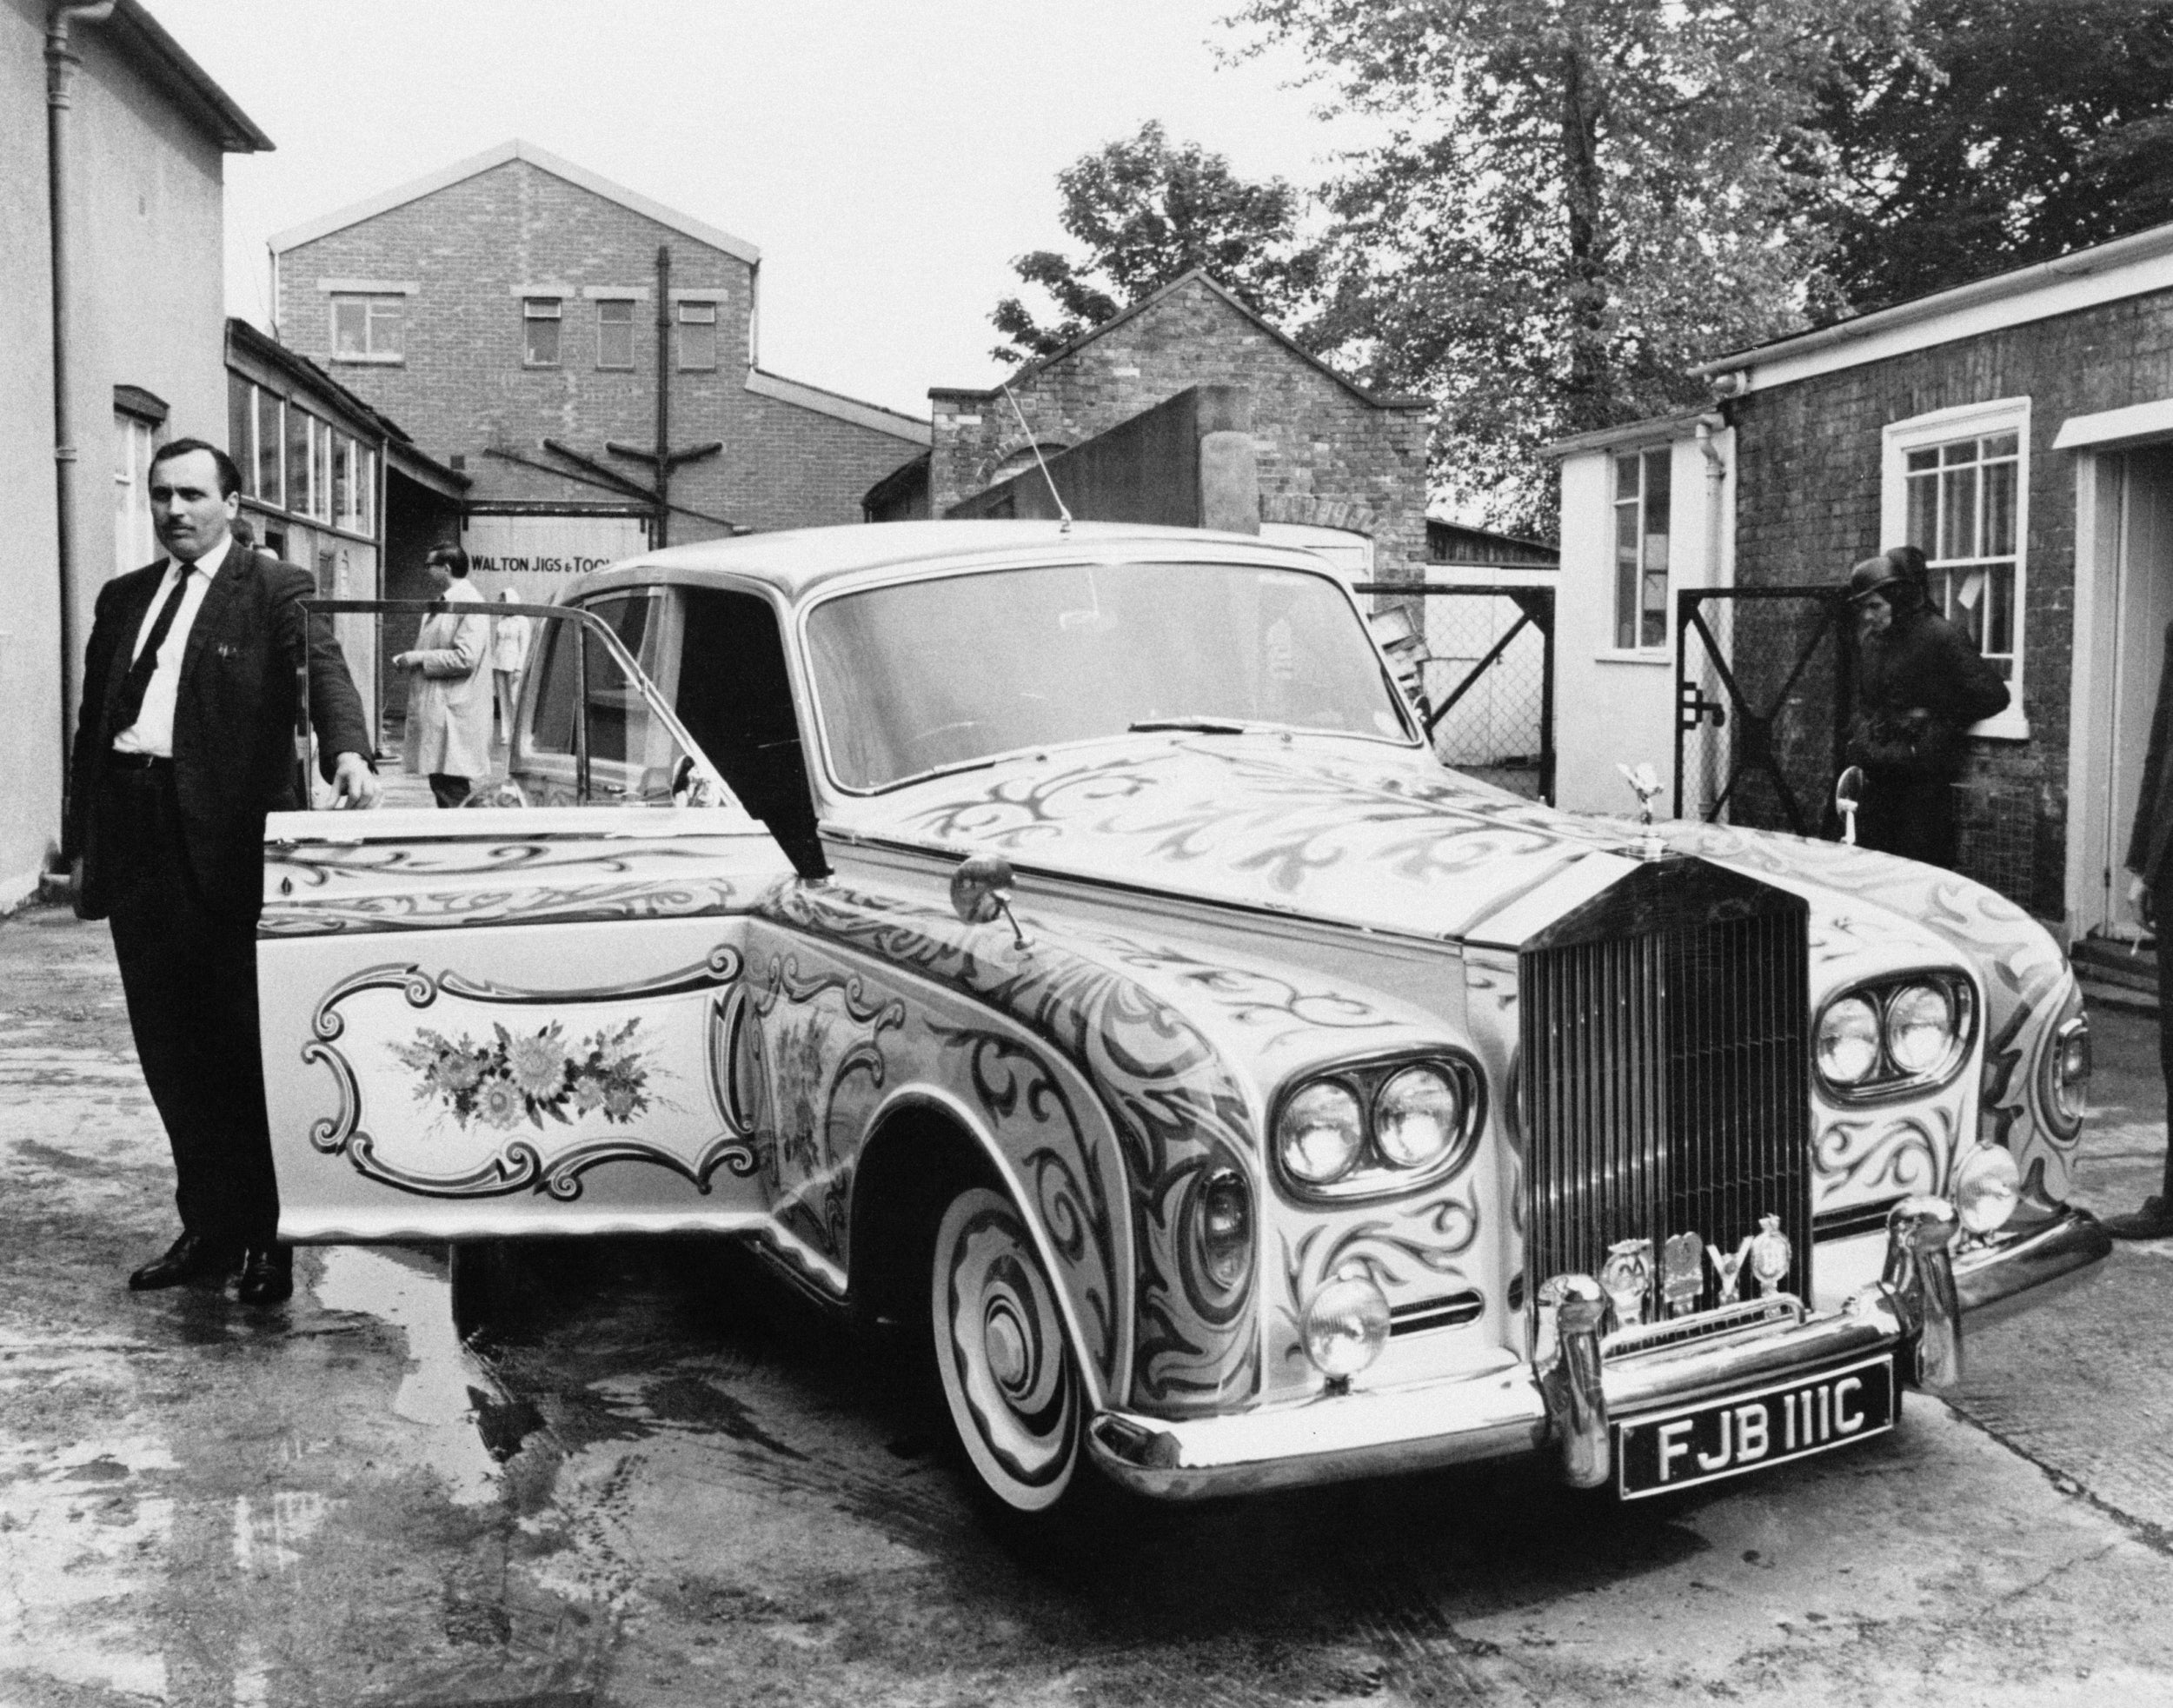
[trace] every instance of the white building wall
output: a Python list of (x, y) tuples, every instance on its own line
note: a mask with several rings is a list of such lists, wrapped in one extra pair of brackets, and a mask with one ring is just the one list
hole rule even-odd
[[(1685, 588), (1733, 583), (1733, 435), (1724, 428), (1703, 442), (1682, 422), (1658, 423), (1649, 438), (1628, 435), (1612, 445), (1571, 453), (1561, 462), (1561, 562), (1556, 642), (1557, 801), (1564, 809), (1617, 814), (1636, 811), (1637, 800), (1618, 768), (1650, 762), (1667, 786), (1655, 812), (1670, 813), (1674, 793), (1676, 649), (1674, 595)], [(1614, 648), (1613, 453), (1652, 444), (1674, 432), (1671, 460), (1670, 638), (1665, 652), (1625, 653)], [(1707, 444), (1724, 472), (1715, 480)]]

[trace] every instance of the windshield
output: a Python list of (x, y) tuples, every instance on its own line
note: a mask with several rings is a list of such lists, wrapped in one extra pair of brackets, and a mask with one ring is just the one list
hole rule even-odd
[(1253, 723), (1403, 741), (1410, 735), (1393, 690), (1346, 594), (1329, 578), (1293, 570), (1232, 564), (1124, 563), (1033, 568), (915, 582), (838, 597), (818, 607), (808, 621), (814, 677), (834, 773), (842, 786), (862, 790), (1013, 749), (1120, 734), (1142, 724), (1202, 725), (1234, 733)]

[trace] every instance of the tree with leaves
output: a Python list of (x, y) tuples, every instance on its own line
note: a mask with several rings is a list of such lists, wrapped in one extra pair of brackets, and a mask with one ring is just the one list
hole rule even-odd
[(1386, 121), (1386, 141), (1351, 156), (1330, 190), (1329, 299), (1315, 338), (1346, 353), (1379, 389), (1429, 394), (1441, 411), (1432, 454), (1436, 479), (1497, 526), (1552, 533), (1552, 469), (1535, 454), (1545, 442), (1703, 402), (1691, 362), (1797, 328), (1824, 239), (1809, 214), (1831, 161), (1814, 132), (1818, 98), (1849, 58), (1874, 56), (1904, 20), (1904, 0), (1248, 0), (1236, 17), (1266, 40), (1294, 42), (1351, 110)]
[(1160, 123), (1149, 120), (1136, 134), (1083, 156), (1058, 175), (1063, 228), (1086, 249), (1081, 260), (1045, 249), (1020, 256), (1012, 263), (1021, 281), (1044, 289), (1058, 308), (1056, 318), (1040, 322), (1016, 296), (1000, 302), (991, 321), (1010, 342), (992, 353), (1010, 363), (1053, 353), (1189, 271), (1203, 268), (1255, 310), (1279, 322), (1296, 316), (1319, 281), (1319, 252), (1299, 238), (1299, 194), (1280, 178), (1255, 183), (1238, 177), (1226, 157), (1191, 143), (1172, 145)]
[(1845, 61), (1823, 91), (1816, 123), (1831, 147), (1833, 169), (1814, 216), (1832, 239), (1813, 313), (1820, 320), (1869, 310), (2173, 220), (2173, 6), (2160, 0), (1917, 0), (1907, 42), (1882, 42)]

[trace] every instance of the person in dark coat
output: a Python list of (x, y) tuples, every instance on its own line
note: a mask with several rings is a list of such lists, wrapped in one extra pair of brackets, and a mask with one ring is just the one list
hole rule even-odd
[[(2137, 806), (2124, 865), (2130, 875), (2130, 899), (2138, 906), (2144, 925), (2156, 934), (2162, 921), (2173, 918), (2173, 625), (2169, 625)], [(2103, 1218), (2102, 1224), (2116, 1239), (2173, 1238), (2173, 1138), (2170, 1138), (2161, 1193), (2147, 1197), (2139, 1212)], [(2159, 1053), (2170, 1104), (2173, 1107), (2173, 951), (2161, 938), (2156, 955), (2159, 996)]]
[(2006, 685), (1962, 632), (1930, 606), (1928, 573), (1921, 549), (1907, 545), (1857, 563), (1850, 574), (1849, 594), (1857, 618), (1857, 677), (1848, 757), (1866, 773), (1866, 787), (1857, 821), (1859, 845), (1951, 869), (1957, 854), (1952, 786), (1965, 765), (1964, 734), (1970, 726), (2005, 708), (2010, 698)]
[(108, 582), (97, 595), (63, 832), (79, 915), (110, 920), (138, 1059), (173, 1149), (183, 1233), (164, 1254), (130, 1275), (138, 1291), (241, 1275), (239, 1297), (247, 1304), (273, 1304), (291, 1294), (291, 1253), (276, 1243), (278, 1209), (259, 1050), (256, 954), (266, 814), (307, 807), (296, 759), (297, 682), (306, 667), (311, 715), (336, 804), (369, 806), (378, 798), (366, 716), (328, 621), (308, 621), (300, 601), (316, 590), (309, 574), (235, 542), (239, 471), (224, 451), (189, 438), (161, 447), (149, 469), (154, 526), (166, 558)]

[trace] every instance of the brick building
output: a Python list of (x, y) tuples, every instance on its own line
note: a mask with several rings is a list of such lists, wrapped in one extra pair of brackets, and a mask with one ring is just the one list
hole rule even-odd
[(223, 286), (223, 157), (270, 149), (270, 141), (136, 0), (98, 13), (58, 14), (43, 0), (0, 0), (0, 229), (10, 236), (0, 254), (0, 450), (17, 474), (0, 492), (0, 690), (9, 714), (0, 723), (0, 911), (30, 896), (57, 850), (66, 745), (95, 598), (103, 582), (155, 557), (146, 474), (156, 445), (181, 435), (220, 440), (226, 416)]
[[(648, 544), (661, 517), (672, 542), (858, 519), (862, 492), (929, 442), (924, 422), (763, 371), (755, 349), (760, 252), (743, 241), (516, 140), (273, 237), (278, 336), (406, 427), (422, 450), (469, 476), (465, 529), (471, 550), (506, 566), (527, 595), (544, 596), (566, 571)], [(669, 508), (661, 513), (654, 495), (660, 375), (668, 404)], [(395, 555), (385, 588), (390, 597), (412, 594), (415, 566)]]
[[(1620, 561), (1659, 540), (1658, 585), (1706, 526), (1724, 547), (1718, 580), (1751, 589), (1834, 587), (1854, 560), (1905, 541), (1921, 545), (1932, 561), (1937, 596), (2008, 679), (2014, 703), (1972, 732), (1972, 768), (1960, 788), (1964, 868), (2077, 938), (2134, 926), (2121, 872), (2173, 597), (2173, 224), (1719, 359), (1700, 369), (1720, 402), (1712, 415), (1618, 429), (1607, 444), (1566, 447), (1563, 488), (1564, 579), (1601, 605), (1649, 578)], [(1811, 671), (1777, 725), (1784, 761), (1827, 743), (1831, 688)], [(1649, 485), (1664, 462), (1672, 467), (1663, 500), (1673, 514), (1656, 528)], [(1672, 702), (1673, 672), (1659, 670), (1657, 692)], [(1642, 506), (1646, 522), (1622, 531), (1620, 518)], [(1698, 450), (1720, 464), (1705, 482)]]
[(1193, 388), (1232, 387), (1246, 394), (1254, 447), (1262, 532), (1319, 548), (1355, 576), (1417, 577), (1426, 560), (1426, 442), (1429, 404), (1419, 399), (1376, 396), (1306, 353), (1203, 272), (1189, 273), (1056, 353), (1020, 369), (1007, 383), (1020, 414), (1000, 389), (932, 389), (932, 441), (925, 471), (904, 469), (867, 494), (866, 508), (871, 521), (951, 513), (964, 502), (1031, 467), (1035, 446), (1045, 455), (1079, 448)]

